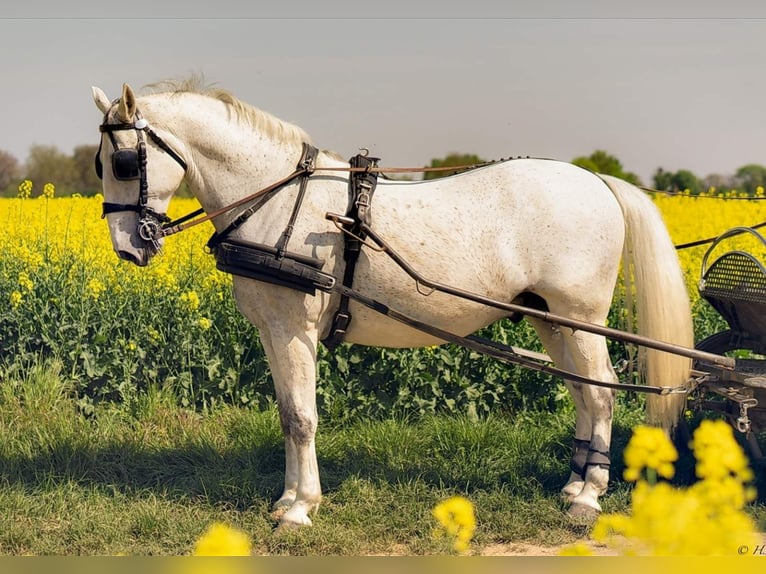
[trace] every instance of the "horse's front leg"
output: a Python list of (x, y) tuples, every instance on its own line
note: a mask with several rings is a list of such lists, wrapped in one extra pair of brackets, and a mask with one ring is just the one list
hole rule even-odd
[(316, 334), (302, 332), (298, 335), (288, 334), (281, 330), (269, 332), (261, 329), (260, 334), (272, 373), (278, 406), (281, 425), (285, 439), (285, 481), (283, 493), (275, 504), (275, 515), (283, 526), (311, 525), (310, 514), (317, 510), (321, 500), (321, 488), (315, 448), (315, 437), (318, 421), (316, 406)]

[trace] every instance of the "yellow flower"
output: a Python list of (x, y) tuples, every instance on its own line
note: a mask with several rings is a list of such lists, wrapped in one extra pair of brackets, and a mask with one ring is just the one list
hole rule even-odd
[(18, 283), (22, 289), (28, 293), (32, 292), (34, 288), (34, 284), (26, 272), (20, 272), (18, 278)]
[[(640, 479), (631, 494), (631, 514), (601, 514), (590, 534), (594, 540), (606, 543), (627, 555), (734, 555), (740, 547), (754, 547), (758, 542), (753, 521), (743, 510), (745, 502), (755, 495), (752, 489), (745, 488), (743, 481), (753, 474), (739, 456), (744, 457), (740, 447), (733, 438), (731, 428), (721, 421), (705, 421), (695, 432), (692, 444), (698, 461), (698, 469), (702, 465), (703, 471), (697, 474), (703, 479), (687, 489), (673, 487), (667, 483), (652, 485)], [(637, 428), (634, 434), (634, 446), (653, 444), (648, 433)], [(725, 472), (708, 470), (708, 457), (714, 457), (716, 461), (726, 458)], [(643, 468), (640, 461), (649, 459), (648, 449), (636, 449), (636, 463), (633, 468)]]
[(249, 556), (251, 552), (251, 544), (249, 538), (244, 532), (221, 523), (217, 522), (211, 525), (208, 529), (197, 541), (194, 550), (194, 556)]
[(15, 309), (19, 307), (23, 300), (23, 294), (18, 291), (11, 292), (9, 300), (10, 300), (11, 307)]
[(624, 478), (629, 481), (634, 481), (638, 480), (644, 468), (656, 471), (657, 475), (670, 479), (674, 474), (674, 468), (673, 464), (678, 458), (678, 453), (670, 440), (661, 428), (639, 425), (635, 430), (624, 452), (625, 467)]
[(453, 548), (458, 552), (462, 553), (467, 551), (476, 527), (476, 522), (473, 504), (467, 498), (460, 496), (453, 496), (443, 501), (434, 507), (432, 514), (440, 524), (441, 530), (437, 530), (436, 535), (444, 533), (454, 539)]
[(195, 291), (187, 291), (180, 295), (179, 299), (185, 309), (189, 311), (196, 311), (200, 305), (200, 301), (199, 297)]
[(211, 320), (205, 317), (201, 317), (198, 321), (197, 323), (199, 328), (204, 331), (209, 329), (213, 325), (212, 324)]
[(697, 459), (696, 472), (698, 477), (702, 479), (721, 480), (727, 477), (733, 476), (742, 482), (747, 482), (753, 479), (753, 474), (749, 467), (746, 456), (735, 440), (731, 426), (722, 420), (704, 420), (694, 434), (694, 439), (691, 445)]
[(106, 286), (99, 280), (94, 278), (89, 280), (86, 286), (86, 293), (91, 299), (96, 300), (106, 291)]
[(29, 198), (31, 194), (33, 186), (32, 181), (28, 179), (25, 179), (19, 184), (18, 189), (18, 197), (24, 199)]
[(51, 199), (54, 197), (55, 191), (55, 186), (53, 183), (49, 182), (44, 185), (42, 194), (44, 198)]

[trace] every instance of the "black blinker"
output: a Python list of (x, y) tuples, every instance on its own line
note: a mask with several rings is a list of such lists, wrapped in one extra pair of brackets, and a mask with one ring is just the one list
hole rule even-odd
[(103, 179), (103, 165), (101, 161), (100, 156), (103, 144), (103, 141), (101, 141), (97, 151), (94, 158), (95, 162), (95, 172), (98, 178), (101, 180)]
[(132, 180), (140, 178), (140, 165), (137, 149), (121, 149), (113, 151), (112, 158), (112, 165), (114, 177), (118, 180)]

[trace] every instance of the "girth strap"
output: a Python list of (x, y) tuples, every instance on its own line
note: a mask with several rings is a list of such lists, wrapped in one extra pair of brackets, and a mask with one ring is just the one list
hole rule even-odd
[[(362, 228), (362, 224), (369, 226), (371, 222), (371, 202), (377, 183), (378, 172), (373, 170), (377, 167), (378, 158), (358, 154), (349, 160), (352, 170), (349, 177), (350, 205), (345, 216), (353, 219), (354, 223), (343, 227), (350, 233), (344, 233), (344, 257), (346, 264), (343, 279), (343, 285), (349, 288), (353, 287), (353, 280), (355, 269), (361, 250), (361, 241), (367, 236)], [(329, 334), (321, 341), (329, 350), (333, 350), (341, 343), (352, 318), (349, 308), (349, 297), (342, 293), (340, 300), (339, 307), (335, 314)]]

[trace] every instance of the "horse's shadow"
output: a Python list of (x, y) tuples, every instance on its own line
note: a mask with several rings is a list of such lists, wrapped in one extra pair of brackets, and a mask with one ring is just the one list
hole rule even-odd
[[(282, 438), (276, 434), (262, 437), (252, 444), (228, 447), (191, 439), (184, 444), (165, 447), (146, 447), (130, 442), (111, 441), (96, 447), (84, 445), (74, 440), (63, 440), (41, 451), (0, 455), (0, 480), (6, 484), (20, 485), (30, 492), (38, 492), (56, 484), (71, 484), (129, 495), (148, 491), (175, 501), (204, 500), (209, 504), (242, 510), (258, 505), (268, 506), (280, 496), (283, 484), (285, 458)], [(439, 462), (433, 463), (434, 456), (390, 457), (391, 447), (385, 450), (356, 443), (325, 454), (319, 447), (318, 456), (323, 492), (327, 495), (337, 491), (351, 478), (389, 484), (419, 482), (428, 488), (466, 492), (476, 489), (501, 489), (511, 495), (527, 496), (546, 495), (555, 496), (568, 476), (569, 442), (562, 434), (546, 445), (526, 445), (511, 458), (500, 460), (499, 449), (488, 453), (470, 452), (462, 445), (420, 444), (421, 451), (435, 455)], [(631, 429), (615, 426), (613, 458), (620, 457), (630, 435)], [(612, 482), (621, 482), (623, 467), (619, 460), (613, 460)]]
[[(6, 484), (23, 486), (28, 492), (39, 492), (57, 484), (70, 484), (128, 495), (144, 492), (151, 492), (176, 501), (202, 499), (208, 503), (243, 510), (259, 503), (270, 504), (279, 497), (283, 485), (285, 457), (282, 437), (263, 438), (260, 442), (249, 447), (228, 448), (191, 440), (187, 444), (162, 447), (144, 447), (131, 443), (113, 441), (97, 446), (89, 446), (75, 440), (63, 440), (40, 451), (0, 455), (0, 480)], [(457, 460), (455, 468), (448, 472), (415, 456), (410, 460), (392, 460), (378, 450), (352, 444), (347, 450), (342, 449), (326, 455), (320, 451), (318, 455), (323, 491), (327, 494), (339, 490), (347, 479), (354, 478), (379, 483), (390, 483), (419, 481), (433, 488), (464, 490), (474, 487), (492, 487), (479, 479)], [(557, 482), (566, 478), (561, 469), (552, 470), (541, 458), (531, 457), (524, 468), (508, 468), (505, 476), (496, 476), (498, 483), (507, 482), (512, 475), (545, 476), (543, 488), (555, 490)], [(469, 474), (461, 477), (461, 468)], [(450, 453), (442, 453), (442, 459)]]

